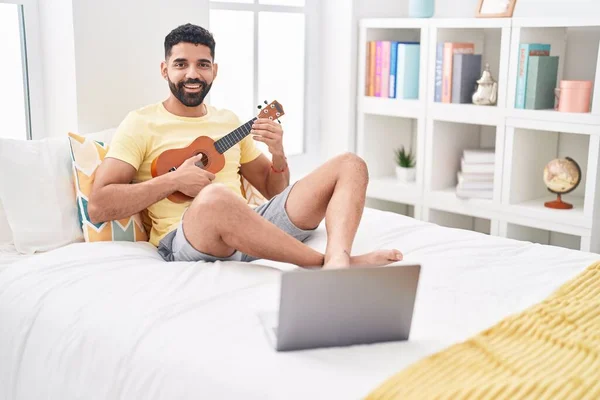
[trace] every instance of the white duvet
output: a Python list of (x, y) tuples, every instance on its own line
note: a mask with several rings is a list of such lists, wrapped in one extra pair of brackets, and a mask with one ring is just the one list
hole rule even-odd
[[(338, 348), (276, 353), (269, 345), (255, 313), (277, 307), (279, 270), (294, 266), (260, 261), (253, 263), (165, 263), (148, 243), (78, 243), (44, 254), (25, 258), (0, 269), (0, 399), (200, 399), (361, 399), (388, 377), (421, 358), (468, 337), (542, 299), (598, 259), (600, 255), (509, 240), (468, 231), (445, 228), (390, 213), (367, 209), (356, 238), (355, 253), (396, 246), (405, 253), (405, 260), (423, 264), (410, 341)], [(325, 232), (322, 226), (308, 243), (321, 251), (325, 248)]]

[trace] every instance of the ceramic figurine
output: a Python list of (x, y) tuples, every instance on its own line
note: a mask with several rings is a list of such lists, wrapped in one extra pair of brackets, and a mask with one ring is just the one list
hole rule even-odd
[(483, 72), (482, 77), (477, 81), (478, 87), (472, 98), (473, 100), (473, 104), (480, 105), (496, 105), (497, 101), (497, 93), (498, 87), (497, 83), (492, 76), (489, 68), (489, 64), (486, 63), (485, 68)]

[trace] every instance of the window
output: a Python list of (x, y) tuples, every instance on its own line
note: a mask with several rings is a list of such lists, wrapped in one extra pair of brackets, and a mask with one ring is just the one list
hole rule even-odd
[[(41, 128), (41, 120), (43, 113), (41, 106), (41, 70), (39, 66), (32, 74), (28, 61), (33, 53), (37, 54), (37, 9), (35, 0), (0, 0), (0, 74), (2, 78), (0, 85), (0, 137), (16, 139), (31, 139), (33, 130)], [(31, 100), (35, 97), (38, 102)]]
[[(318, 122), (317, 111), (319, 105), (314, 102), (316, 87), (306, 78), (314, 74), (318, 41), (310, 28), (316, 21), (315, 8), (318, 4), (316, 0), (237, 0), (223, 1), (211, 0), (210, 29), (216, 40), (215, 61), (219, 66), (219, 74), (210, 94), (210, 103), (219, 108), (231, 109), (245, 122), (258, 114), (257, 106), (275, 100), (282, 104), (286, 114), (280, 119), (284, 129), (284, 146), (288, 159), (304, 160), (315, 159), (318, 137), (314, 127)], [(258, 142), (261, 149), (266, 152), (266, 146)]]
[(22, 6), (14, 4), (0, 4), (0, 76), (2, 76), (2, 96), (0, 96), (0, 108), (2, 116), (0, 120), (0, 136), (4, 138), (23, 139), (30, 137), (29, 126), (29, 110), (28, 97), (26, 93), (27, 89), (25, 82), (26, 72), (24, 62), (22, 19)]

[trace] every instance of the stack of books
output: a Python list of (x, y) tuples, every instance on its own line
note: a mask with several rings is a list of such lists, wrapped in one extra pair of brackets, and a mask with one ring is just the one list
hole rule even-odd
[(557, 82), (559, 60), (559, 56), (550, 56), (551, 48), (551, 44), (535, 43), (521, 43), (519, 49), (518, 70), (516, 94), (515, 104), (515, 108), (520, 109), (554, 109), (555, 97), (554, 89), (556, 88)]
[(461, 160), (461, 171), (458, 172), (457, 179), (456, 195), (461, 198), (472, 198), (493, 199), (493, 194), (495, 159), (495, 153), (494, 149), (467, 149), (463, 151), (463, 156)]
[(365, 96), (404, 99), (418, 99), (420, 68), (420, 43), (416, 42), (381, 41), (368, 41), (366, 51), (366, 59)]
[(434, 102), (450, 103), (472, 104), (472, 96), (477, 87), (477, 80), (481, 77), (482, 71), (482, 58), (481, 54), (474, 54), (475, 50), (474, 43), (449, 42), (437, 43), (436, 54), (435, 85)]

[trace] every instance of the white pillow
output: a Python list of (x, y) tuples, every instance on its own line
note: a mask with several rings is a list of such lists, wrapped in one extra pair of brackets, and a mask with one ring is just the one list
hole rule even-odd
[(78, 241), (83, 241), (83, 234), (79, 224), (73, 182), (68, 140), (66, 136), (61, 138), (50, 138), (39, 140), (28, 140), (0, 139), (0, 170), (11, 172), (2, 174), (0, 181), (0, 199), (3, 203), (7, 219), (12, 229), (14, 244), (17, 251), (23, 254), (29, 254), (51, 250)]
[[(0, 211), (0, 244), (7, 238), (13, 241), (16, 249), (23, 254), (48, 251), (71, 243), (84, 241), (83, 234), (80, 226), (77, 209), (68, 136), (60, 138), (49, 138), (38, 140), (28, 140), (0, 139), (0, 170), (5, 171), (0, 178), (0, 202), (4, 207), (4, 212)], [(109, 143), (117, 128), (110, 129), (89, 134), (93, 139)], [(8, 221), (4, 224), (3, 218)]]
[(0, 201), (0, 245), (11, 244), (13, 240), (12, 230), (11, 229), (5, 214), (1, 200)]

